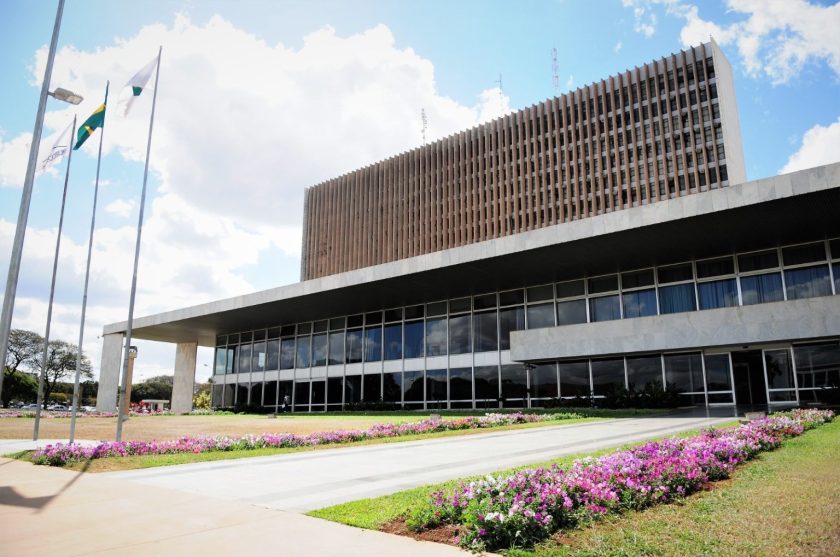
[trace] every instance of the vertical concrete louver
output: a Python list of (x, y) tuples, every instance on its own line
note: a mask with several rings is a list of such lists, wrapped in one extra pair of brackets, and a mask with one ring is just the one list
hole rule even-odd
[(301, 276), (306, 280), (450, 248), (631, 207), (735, 184), (746, 181), (731, 68), (717, 45), (713, 41), (661, 59), (459, 133), (309, 188), (305, 195)]

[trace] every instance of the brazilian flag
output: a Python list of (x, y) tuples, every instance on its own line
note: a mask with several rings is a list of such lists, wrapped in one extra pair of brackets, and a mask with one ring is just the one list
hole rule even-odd
[(77, 140), (73, 148), (75, 150), (79, 149), (82, 145), (94, 132), (98, 128), (102, 127), (104, 123), (106, 106), (105, 102), (99, 106), (83, 124), (79, 127), (77, 135)]

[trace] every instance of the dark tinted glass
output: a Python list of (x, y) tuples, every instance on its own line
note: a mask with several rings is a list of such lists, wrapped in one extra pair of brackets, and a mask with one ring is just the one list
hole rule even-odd
[(566, 397), (590, 397), (590, 383), (588, 362), (584, 361), (582, 362), (562, 362), (558, 364), (561, 390), (561, 396)]
[(406, 322), (404, 328), (404, 358), (412, 358), (423, 357), (424, 353), (424, 321)]
[(264, 340), (253, 344), (252, 351), (252, 366), (251, 370), (255, 372), (263, 371), (265, 370), (266, 356), (266, 344)]
[[(383, 398), (385, 402), (400, 402), (402, 394), (402, 372), (396, 372), (394, 373), (384, 373), (382, 376), (382, 382)], [(369, 400), (368, 395), (367, 379), (369, 376), (365, 375), (365, 400)], [(380, 377), (377, 374), (377, 379)]]
[(822, 242), (790, 247), (782, 248), (782, 257), (785, 265), (791, 265), (802, 264), (820, 261), (824, 261), (826, 258), (825, 245)]
[(420, 318), (424, 317), (425, 313), (423, 305), (416, 305), (418, 306), (405, 307), (405, 320), (411, 319)]
[(275, 406), (277, 402), (277, 381), (271, 381), (264, 383), (263, 396), (262, 402), (263, 406)]
[(829, 244), (830, 254), (832, 259), (840, 259), (840, 239), (829, 240)]
[(765, 365), (768, 388), (772, 389), (785, 388), (794, 388), (793, 369), (792, 370), (790, 351), (786, 350), (771, 350), (765, 351)]
[(592, 372), (593, 390), (595, 395), (606, 395), (619, 390), (625, 388), (624, 367), (623, 359), (611, 359), (609, 360), (594, 360), (591, 362)]
[(354, 327), (361, 327), (364, 323), (364, 316), (360, 314), (360, 315), (349, 316), (347, 319), (347, 326), (351, 328)]
[(329, 320), (329, 328), (331, 331), (344, 329), (346, 325), (346, 320), (343, 316), (339, 318), (334, 318)]
[(435, 303), (431, 303), (426, 305), (426, 316), (438, 316), (446, 314), (447, 306), (446, 302), (437, 302)]
[(527, 378), (526, 371), (523, 365), (519, 364), (501, 365), (501, 375), (502, 397), (505, 399), (521, 399), (526, 397), (527, 391)]
[(458, 299), (449, 301), (449, 309), (450, 313), (456, 313), (469, 312), (471, 308), (471, 302), (470, 298), (462, 298)]
[(474, 309), (477, 310), (491, 308), (496, 308), (496, 294), (484, 294), (486, 295), (475, 296), (473, 303), (474, 305)]
[(296, 382), (294, 392), (294, 402), (295, 406), (306, 406), (309, 404), (310, 388), (310, 384), (307, 380), (306, 382)]
[(701, 283), (697, 284), (699, 303), (700, 310), (737, 306), (738, 304), (738, 298), (736, 280), (733, 278), (721, 280)]
[(524, 293), (521, 289), (499, 293), (499, 302), (500, 306), (519, 304), (524, 302)]
[(655, 356), (648, 356), (627, 358), (627, 368), (628, 384), (637, 390), (641, 390), (650, 385), (662, 390), (662, 365), (659, 355)]
[(384, 356), (384, 360), (397, 360), (402, 358), (402, 324), (398, 323), (396, 324), (386, 325), (384, 328), (384, 340), (383, 338)]
[(557, 372), (555, 364), (546, 364), (537, 366), (530, 371), (530, 393), (532, 398), (556, 398), (558, 394)]
[(506, 350), (510, 348), (510, 332), (514, 330), (525, 330), (525, 316), (524, 307), (519, 307), (506, 308), (499, 310), (499, 325), (500, 333), (499, 346), (501, 350)]
[(405, 402), (415, 402), (424, 400), (423, 371), (407, 371), (403, 373), (403, 394)]
[(704, 392), (702, 363), (701, 356), (698, 352), (693, 354), (683, 354), (665, 355), (664, 359), (665, 379), (668, 386), (673, 386), (681, 392)]
[(281, 328), (281, 336), (284, 337), (294, 336), (295, 332), (295, 325), (286, 325)]
[(364, 351), (364, 358), (366, 362), (380, 361), (382, 358), (382, 328), (379, 326), (365, 328)]
[(585, 282), (582, 280), (571, 281), (558, 283), (556, 285), (557, 298), (565, 298), (585, 295)]
[(326, 365), (328, 346), (328, 339), (326, 334), (318, 334), (312, 336), (312, 366), (321, 366)]
[(472, 370), (469, 368), (455, 368), (449, 370), (449, 396), (450, 400), (472, 400)]
[(590, 318), (591, 322), (614, 320), (621, 318), (620, 310), (619, 295), (612, 295), (589, 299), (590, 307)]
[(426, 324), (426, 335), (425, 339), (426, 347), (426, 357), (446, 355), (447, 335), (446, 318), (436, 318), (434, 319), (427, 319)]
[(527, 325), (528, 329), (535, 329), (555, 326), (554, 317), (554, 304), (550, 302), (551, 303), (531, 305), (526, 307), (527, 317)]
[(327, 332), (328, 328), (328, 323), (325, 319), (324, 321), (320, 321), (314, 322), (313, 327), (313, 333)]
[(362, 376), (358, 375), (348, 376), (344, 378), (344, 402), (345, 404), (358, 402), (361, 401), (362, 387)]
[[(704, 356), (707, 387), (708, 391), (723, 391), (732, 389), (729, 359), (728, 354), (716, 354)], [(709, 401), (712, 402), (711, 396)]]
[(773, 268), (778, 267), (778, 255), (775, 249), (766, 251), (740, 255), (738, 257), (738, 266), (741, 273), (754, 271), (769, 268)]
[(331, 377), (327, 379), (327, 404), (339, 404), (342, 402), (343, 392), (343, 377)]
[(840, 386), (840, 344), (836, 342), (794, 346), (794, 353), (798, 384), (799, 388), (820, 388)]
[(313, 380), (311, 383), (311, 403), (313, 406), (313, 411), (315, 411), (314, 404), (322, 405), (325, 403), (326, 389), (326, 381), (322, 379), (320, 380)]
[(471, 320), (471, 316), (467, 314), (449, 318), (449, 354), (460, 354), (467, 353), (472, 351), (471, 340), (471, 329), (470, 324)]
[(275, 339), (267, 342), (266, 351), (266, 361), (265, 370), (275, 370), (279, 369), (279, 351), (280, 339)]
[(297, 325), (297, 334), (299, 335), (310, 334), (312, 331), (312, 323), (301, 323)]
[(252, 340), (252, 333), (250, 332), (242, 332), (240, 336), (240, 343), (250, 343)]
[(272, 339), (279, 338), (280, 336), (280, 329), (279, 327), (276, 327), (268, 329), (267, 333), (267, 337), (268, 339)]
[(669, 286), (659, 288), (659, 302), (660, 314), (667, 314), (696, 310), (695, 292), (693, 283), (682, 284)]
[(253, 331), (253, 341), (260, 341), (265, 339), (266, 337), (266, 330), (262, 329), (258, 330)]
[(447, 399), (447, 383), (448, 381), (446, 369), (438, 369), (434, 370), (427, 370), (426, 375), (426, 400), (430, 402), (445, 402)]
[[(381, 400), (381, 391), (382, 375), (378, 374), (368, 374), (363, 376), (363, 400), (368, 402)], [(400, 390), (398, 386), (396, 389), (397, 397), (399, 397)], [(390, 375), (401, 375), (399, 374), (387, 374)]]
[(497, 321), (497, 312), (495, 310), (483, 312), (473, 314), (473, 334), (476, 352), (490, 351), (494, 351), (498, 349)]
[(742, 300), (744, 305), (772, 302), (783, 300), (784, 296), (782, 286), (781, 274), (777, 272), (768, 274), (740, 277)]
[(375, 311), (377, 312), (372, 312), (365, 314), (365, 324), (370, 325), (382, 323), (382, 311)]
[(680, 265), (671, 267), (659, 268), (658, 271), (658, 279), (660, 284), (689, 280), (693, 280), (693, 274), (691, 264)]
[(618, 275), (611, 275), (609, 276), (592, 278), (588, 279), (588, 289), (590, 294), (594, 294), (604, 292), (614, 291), (618, 290)]
[(734, 260), (730, 257), (711, 260), (701, 261), (696, 263), (697, 278), (704, 278), (732, 274), (734, 273)]
[(496, 401), (499, 396), (499, 370), (497, 366), (479, 366), (474, 369), (475, 383), (475, 396), (476, 400), (491, 400)]
[(395, 309), (387, 310), (384, 313), (384, 318), (385, 322), (391, 322), (398, 321), (402, 320), (403, 312), (402, 308)]
[(632, 272), (622, 273), (621, 278), (622, 288), (625, 289), (637, 288), (646, 286), (650, 286), (654, 284), (654, 274), (652, 269), (646, 270)]
[(539, 301), (552, 300), (554, 296), (553, 286), (549, 285), (543, 285), (545, 286), (532, 287), (527, 289), (527, 299), (529, 303)]
[(626, 292), (622, 293), (622, 299), (624, 314), (625, 318), (641, 317), (655, 315), (657, 311), (656, 302), (656, 294), (654, 289)]

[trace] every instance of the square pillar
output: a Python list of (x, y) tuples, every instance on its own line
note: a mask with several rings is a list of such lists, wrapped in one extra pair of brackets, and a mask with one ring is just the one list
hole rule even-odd
[(122, 361), (122, 352), (124, 335), (119, 333), (104, 335), (101, 357), (96, 409), (99, 412), (116, 412), (117, 400), (117, 393), (119, 384)]
[(177, 343), (175, 359), (175, 370), (173, 384), (171, 407), (172, 412), (177, 414), (188, 413), (193, 410), (193, 394), (196, 369), (197, 349), (197, 342)]

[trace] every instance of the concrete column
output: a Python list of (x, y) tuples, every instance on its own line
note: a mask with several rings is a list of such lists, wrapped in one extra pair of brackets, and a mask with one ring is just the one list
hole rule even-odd
[(116, 412), (118, 387), (122, 361), (122, 349), (124, 342), (124, 335), (120, 333), (104, 335), (102, 351), (100, 362), (100, 370), (96, 410), (100, 412)]
[(171, 410), (177, 414), (190, 412), (193, 407), (192, 402), (196, 368), (197, 348), (197, 343), (193, 342), (178, 343), (176, 348), (175, 367), (171, 406)]

